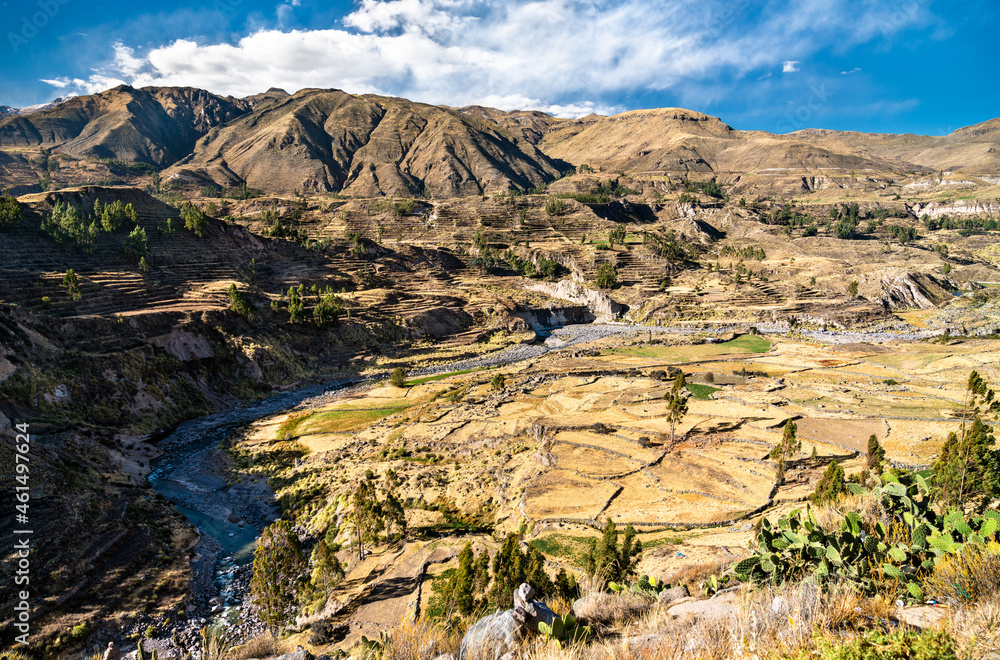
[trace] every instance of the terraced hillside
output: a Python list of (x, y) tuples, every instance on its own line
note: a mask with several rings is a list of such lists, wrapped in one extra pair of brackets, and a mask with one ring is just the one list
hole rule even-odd
[[(580, 572), (588, 543), (608, 519), (635, 526), (646, 549), (638, 572), (664, 576), (686, 568), (730, 561), (744, 552), (754, 520), (800, 507), (830, 462), (837, 459), (849, 473), (861, 469), (869, 436), (877, 436), (895, 465), (926, 465), (933, 462), (945, 436), (962, 423), (956, 416), (967, 371), (974, 368), (990, 379), (1000, 378), (997, 340), (966, 340), (943, 346), (914, 342), (832, 344), (744, 335), (722, 342), (697, 343), (665, 332), (622, 331), (619, 335), (497, 369), (411, 378), (405, 387), (379, 386), (259, 421), (241, 439), (234, 451), (254, 462), (251, 471), (280, 475), (279, 495), (311, 535), (341, 529), (345, 545), (351, 543), (344, 497), (358, 480), (368, 480), (405, 501), (410, 540), (403, 545), (381, 547), (365, 561), (346, 549), (340, 554), (351, 576), (367, 576), (367, 586), (350, 579), (333, 596), (341, 605), (325, 614), (333, 625), (347, 625), (347, 636), (332, 645), (312, 647), (315, 653), (347, 648), (390, 613), (404, 623), (422, 615), (462, 545), (470, 539), (477, 549), (492, 549), (505, 531), (528, 530), (525, 542), (543, 551), (550, 573), (561, 567)], [(663, 395), (673, 384), (664, 371), (682, 369), (690, 385), (689, 409), (671, 441)], [(790, 459), (783, 479), (768, 454), (790, 420), (796, 422), (803, 449)], [(276, 462), (289, 452), (299, 458), (294, 465)], [(467, 533), (468, 527), (492, 530), (495, 536)]]

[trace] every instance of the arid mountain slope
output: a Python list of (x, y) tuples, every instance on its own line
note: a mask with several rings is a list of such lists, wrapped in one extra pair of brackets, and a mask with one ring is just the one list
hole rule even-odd
[(0, 120), (0, 147), (47, 147), (58, 153), (145, 163), (161, 167), (172, 163), (189, 154), (196, 140), (211, 128), (245, 114), (254, 105), (249, 101), (218, 96), (202, 90), (187, 88), (150, 88), (135, 89), (125, 85), (97, 94), (73, 98), (50, 109)]
[(577, 165), (585, 164), (610, 170), (621, 170), (633, 173), (651, 172), (676, 173), (714, 173), (718, 175), (835, 170), (864, 170), (891, 171), (899, 165), (835, 139), (818, 140), (799, 134), (784, 136), (761, 132), (738, 131), (712, 116), (677, 108), (634, 111), (586, 122), (571, 122), (551, 130), (539, 145), (547, 153)]
[(243, 183), (271, 191), (346, 191), (356, 195), (413, 194), (426, 190), (437, 196), (458, 196), (512, 188), (532, 188), (557, 178), (560, 166), (522, 138), (503, 130), (498, 125), (444, 108), (378, 96), (353, 96), (338, 90), (305, 90), (213, 131), (197, 143), (193, 154), (168, 172), (180, 178), (205, 179), (227, 186)]
[(940, 171), (959, 170), (971, 174), (1000, 174), (1000, 119), (993, 119), (982, 123), (958, 129), (947, 135), (935, 136), (880, 134), (810, 130), (794, 134), (810, 141), (820, 143), (832, 141), (885, 158), (903, 161)]

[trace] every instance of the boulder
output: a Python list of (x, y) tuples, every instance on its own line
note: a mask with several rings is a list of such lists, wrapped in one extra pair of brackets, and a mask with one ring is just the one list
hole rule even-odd
[(529, 585), (523, 582), (514, 595), (514, 609), (496, 612), (481, 619), (470, 627), (461, 642), (459, 660), (501, 660), (506, 653), (516, 653), (521, 639), (527, 635), (537, 633), (539, 623), (552, 624), (556, 616), (544, 603), (532, 599), (535, 590)]
[(682, 584), (667, 590), (661, 591), (658, 595), (658, 602), (662, 605), (668, 605), (682, 598), (690, 596), (687, 586)]
[(277, 657), (273, 660), (314, 660), (314, 656), (310, 652), (299, 646), (295, 652)]
[(720, 594), (710, 600), (692, 600), (675, 605), (669, 608), (668, 613), (675, 618), (683, 618), (692, 617), (699, 620), (735, 619), (739, 608), (739, 592), (734, 591)]
[(114, 641), (110, 641), (102, 657), (102, 660), (120, 660), (121, 656), (120, 650), (117, 646)]

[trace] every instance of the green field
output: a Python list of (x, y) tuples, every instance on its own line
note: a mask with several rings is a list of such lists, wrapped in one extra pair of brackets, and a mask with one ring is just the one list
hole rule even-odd
[(366, 427), (379, 420), (407, 409), (409, 405), (396, 405), (381, 408), (364, 410), (346, 408), (309, 415), (291, 417), (280, 426), (277, 434), (279, 438), (286, 439), (310, 434), (331, 433), (340, 433), (358, 430)]
[(706, 400), (710, 399), (712, 393), (721, 389), (712, 386), (693, 383), (688, 383), (686, 387), (694, 399)]
[(452, 376), (472, 373), (486, 369), (488, 367), (479, 367), (471, 369), (450, 372), (409, 380), (406, 381), (406, 386), (410, 387), (421, 384), (438, 381)]
[(543, 536), (531, 541), (530, 545), (547, 556), (560, 558), (578, 566), (583, 566), (588, 548), (588, 539), (558, 533)]
[(730, 341), (716, 344), (669, 346), (649, 345), (618, 348), (609, 350), (604, 354), (615, 355), (625, 355), (681, 362), (690, 362), (706, 358), (722, 355), (766, 353), (772, 347), (771, 342), (765, 338), (755, 335), (742, 335)]

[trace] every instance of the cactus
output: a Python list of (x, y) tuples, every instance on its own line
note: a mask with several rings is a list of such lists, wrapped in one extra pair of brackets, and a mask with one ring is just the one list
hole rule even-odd
[(578, 626), (575, 617), (570, 613), (554, 619), (551, 625), (539, 621), (538, 630), (542, 635), (556, 644), (557, 648), (562, 648), (564, 643), (583, 643), (590, 637), (591, 629), (587, 626)]

